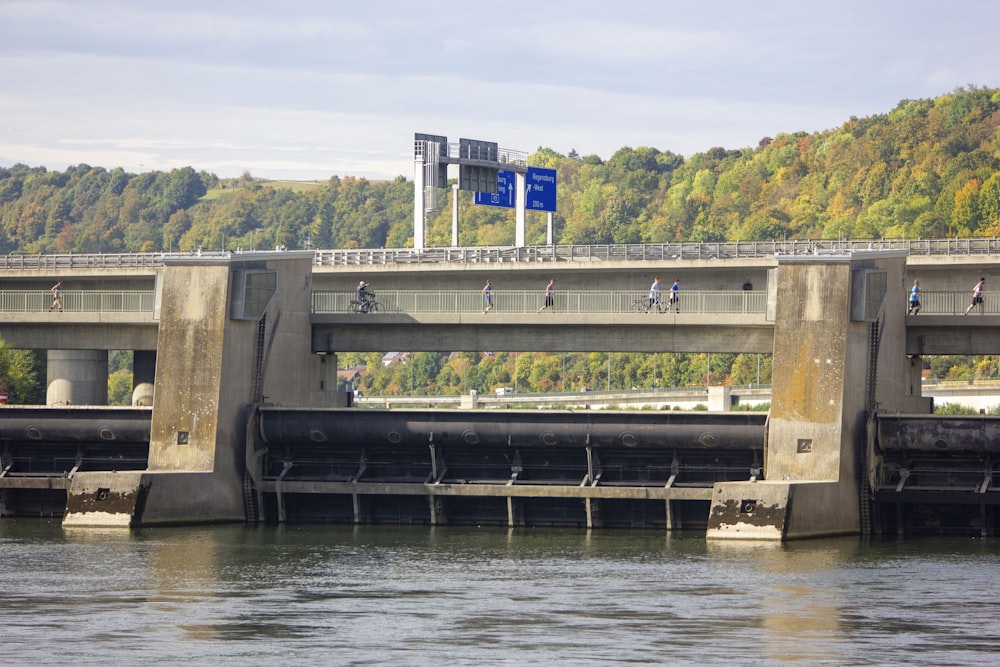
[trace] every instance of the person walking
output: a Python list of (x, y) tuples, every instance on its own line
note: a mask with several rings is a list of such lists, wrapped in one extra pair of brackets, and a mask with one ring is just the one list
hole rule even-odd
[(985, 309), (983, 293), (985, 282), (985, 278), (981, 277), (978, 283), (974, 286), (972, 294), (972, 300), (964, 315), (968, 315), (971, 310), (978, 304), (979, 306), (980, 314), (985, 314)]
[(655, 305), (658, 312), (662, 312), (660, 297), (660, 286), (661, 278), (657, 276), (650, 287), (648, 300), (649, 299), (648, 305), (645, 312), (648, 313), (652, 308)]
[(545, 289), (543, 306), (538, 311), (539, 313), (547, 308), (551, 308), (552, 312), (555, 313), (554, 294), (556, 280), (553, 277), (549, 282)]
[(482, 293), (484, 301), (484, 314), (493, 309), (493, 287), (490, 279), (487, 279), (485, 285), (482, 290)]
[(671, 306), (675, 308), (676, 313), (679, 313), (679, 280), (675, 280), (671, 288), (671, 294), (669, 302), (667, 311), (669, 311)]
[(919, 313), (921, 306), (919, 298), (920, 288), (920, 284), (919, 280), (914, 280), (914, 282), (910, 292), (909, 305), (907, 315), (915, 315)]
[(50, 288), (52, 295), (52, 303), (49, 310), (52, 310), (58, 306), (60, 312), (63, 312), (63, 305), (61, 297), (61, 290), (63, 283), (60, 279), (55, 285)]

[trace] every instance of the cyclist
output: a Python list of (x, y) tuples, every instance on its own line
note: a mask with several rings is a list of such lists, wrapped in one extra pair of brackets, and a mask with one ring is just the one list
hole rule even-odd
[(369, 311), (370, 305), (368, 288), (368, 284), (362, 280), (357, 287), (357, 299), (359, 306), (359, 310), (366, 313)]

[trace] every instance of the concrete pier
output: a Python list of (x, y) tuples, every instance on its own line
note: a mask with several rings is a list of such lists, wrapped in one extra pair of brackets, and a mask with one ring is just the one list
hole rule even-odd
[(708, 531), (709, 539), (761, 539), (778, 540), (859, 533), (860, 527), (860, 499), (866, 419), (876, 407), (890, 411), (909, 410), (925, 403), (905, 390), (911, 386), (912, 365), (905, 355), (904, 308), (905, 255), (892, 251), (843, 255), (779, 258), (776, 287), (772, 399), (765, 459), (765, 480), (716, 484)]
[(106, 405), (108, 400), (108, 352), (104, 350), (57, 350), (48, 350), (47, 359), (47, 383), (46, 404), (52, 406), (89, 405)]
[(311, 292), (311, 252), (283, 252), (204, 258), (192, 257), (167, 260), (163, 275), (154, 395), (159, 397), (152, 416), (148, 470), (140, 473), (84, 472), (74, 475), (67, 499), (66, 526), (117, 525), (121, 526), (238, 521), (244, 520), (244, 447), (247, 410), (256, 403), (280, 401), (295, 405), (318, 405), (337, 388), (325, 380), (320, 357), (312, 353), (309, 321)]
[(134, 350), (133, 355), (133, 383), (132, 406), (153, 406), (154, 392), (156, 352), (147, 350)]

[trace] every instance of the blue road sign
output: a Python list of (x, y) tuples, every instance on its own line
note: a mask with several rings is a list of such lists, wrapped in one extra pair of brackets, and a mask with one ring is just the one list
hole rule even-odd
[(526, 179), (526, 210), (535, 210), (551, 212), (556, 212), (556, 169), (528, 167)]
[(498, 185), (496, 194), (477, 192), (474, 193), (474, 203), (478, 205), (483, 205), (508, 208), (515, 208), (516, 194), (516, 176), (514, 172), (500, 170), (497, 173), (497, 183)]

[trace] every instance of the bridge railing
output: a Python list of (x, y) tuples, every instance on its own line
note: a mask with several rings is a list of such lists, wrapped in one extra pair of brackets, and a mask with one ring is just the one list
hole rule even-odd
[[(758, 259), (784, 255), (801, 255), (870, 250), (904, 250), (913, 256), (985, 256), (1000, 255), (1000, 237), (955, 239), (799, 240), (739, 242), (691, 242), (628, 244), (450, 247), (415, 250), (411, 248), (373, 249), (314, 249), (314, 264), (320, 266), (351, 266), (448, 262), (473, 263), (654, 260), (658, 261), (704, 259)], [(208, 252), (79, 254), (19, 254), (0, 255), (0, 270), (41, 270), (55, 273), (75, 269), (146, 269), (163, 267), (164, 258), (199, 256), (228, 257), (235, 253), (229, 251)]]
[[(921, 308), (919, 312), (922, 315), (962, 315), (968, 309), (972, 302), (971, 290), (965, 291), (921, 291), (920, 296)], [(993, 315), (1000, 314), (1000, 293), (983, 292), (983, 313)], [(970, 312), (970, 314), (980, 314), (980, 307), (978, 303)]]
[[(131, 313), (148, 312), (152, 313), (155, 294), (153, 290), (63, 290), (61, 294), (62, 308), (63, 312)], [(52, 293), (48, 290), (0, 290), (0, 312), (42, 312), (50, 310), (53, 303)]]
[[(468, 313), (483, 312), (485, 308), (484, 296), (477, 290), (413, 291), (387, 290), (377, 292), (375, 297), (379, 313)], [(644, 312), (648, 305), (648, 291), (596, 291), (556, 291), (555, 296), (555, 311), (561, 313), (613, 313)], [(761, 290), (751, 291), (683, 291), (680, 296), (679, 311), (687, 313), (761, 314), (765, 312), (766, 292)], [(538, 311), (544, 304), (543, 293), (535, 290), (527, 291), (494, 291), (492, 313), (528, 313)], [(314, 313), (342, 313), (355, 311), (351, 303), (357, 299), (355, 291), (315, 291), (312, 296)], [(659, 308), (664, 312), (668, 311), (669, 290), (664, 291)], [(655, 304), (650, 312), (657, 312)]]
[(55, 274), (71, 270), (90, 269), (124, 270), (129, 269), (154, 269), (163, 267), (165, 257), (190, 257), (194, 256), (213, 257), (229, 257), (231, 252), (208, 252), (202, 253), (178, 252), (172, 253), (65, 254), (20, 254), (0, 255), (0, 270), (22, 270), (45, 271)]
[(966, 239), (828, 240), (808, 240), (735, 242), (693, 242), (636, 244), (564, 245), (512, 247), (504, 246), (487, 247), (407, 249), (347, 249), (316, 250), (315, 265), (371, 265), (450, 262), (479, 263), (581, 261), (601, 261), (723, 259), (757, 259), (785, 255), (802, 255), (873, 250), (904, 250), (915, 256), (979, 256), (1000, 255), (1000, 238), (970, 238)]
[[(479, 290), (410, 291), (388, 290), (375, 294), (380, 313), (467, 313), (482, 312), (486, 304)], [(155, 294), (154, 290), (62, 290), (63, 311), (122, 313), (153, 312)], [(555, 311), (566, 313), (623, 313), (644, 311), (648, 303), (647, 291), (563, 291), (555, 292)], [(761, 290), (707, 291), (686, 290), (680, 293), (680, 313), (759, 314), (766, 312), (766, 292)], [(971, 303), (971, 290), (956, 291), (921, 291), (921, 315), (962, 315)], [(0, 312), (45, 312), (53, 304), (50, 290), (0, 290)], [(493, 312), (524, 313), (538, 311), (545, 299), (540, 291), (524, 291), (495, 291), (493, 297)], [(356, 299), (355, 291), (315, 291), (312, 296), (313, 313), (345, 313), (355, 310), (350, 303)], [(990, 315), (1000, 315), (1000, 292), (984, 292), (983, 313)], [(659, 310), (668, 310), (669, 290), (663, 290)], [(981, 313), (977, 304), (969, 315)]]

